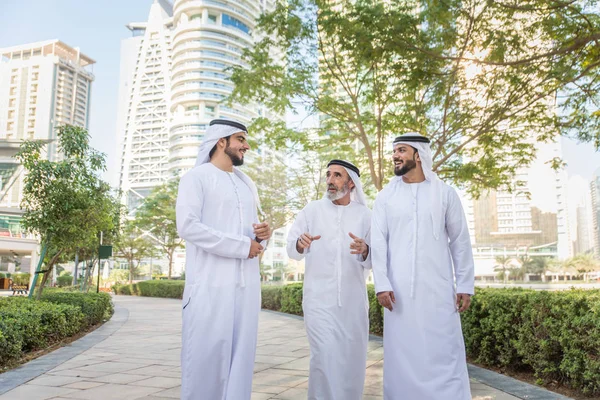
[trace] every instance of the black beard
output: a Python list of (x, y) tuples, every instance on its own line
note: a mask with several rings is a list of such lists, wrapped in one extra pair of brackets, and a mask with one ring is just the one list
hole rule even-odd
[(408, 161), (404, 161), (403, 166), (398, 169), (396, 166), (394, 169), (394, 174), (397, 176), (402, 176), (404, 175), (413, 169), (416, 168), (416, 162), (412, 160), (406, 160)]
[(244, 162), (243, 157), (238, 156), (236, 151), (227, 146), (224, 151), (229, 157), (231, 159), (233, 166), (239, 166), (243, 165)]

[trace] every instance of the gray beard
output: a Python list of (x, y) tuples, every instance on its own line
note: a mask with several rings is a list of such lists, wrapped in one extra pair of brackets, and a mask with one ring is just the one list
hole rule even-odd
[(345, 186), (340, 190), (336, 190), (336, 192), (332, 193), (328, 191), (326, 193), (327, 199), (331, 201), (335, 201), (340, 199), (344, 197), (349, 191), (347, 185), (343, 185)]

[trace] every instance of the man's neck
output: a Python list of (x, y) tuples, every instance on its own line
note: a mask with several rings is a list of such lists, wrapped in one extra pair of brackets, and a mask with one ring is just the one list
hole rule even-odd
[(404, 175), (402, 177), (404, 183), (420, 183), (424, 181), (425, 181), (425, 176), (422, 170), (423, 169), (419, 169), (415, 168)]
[(224, 156), (213, 156), (210, 161), (210, 162), (218, 168), (224, 171), (229, 172), (233, 172), (233, 164), (230, 158), (226, 156), (222, 155)]
[(346, 206), (351, 203), (350, 194), (347, 194), (347, 195), (337, 200), (333, 200), (332, 203), (336, 205), (342, 206)]

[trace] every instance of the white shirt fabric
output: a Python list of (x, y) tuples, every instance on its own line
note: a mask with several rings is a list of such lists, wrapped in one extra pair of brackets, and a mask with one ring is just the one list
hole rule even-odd
[[(350, 254), (350, 232), (370, 243), (371, 211), (364, 205), (352, 201), (348, 206), (337, 206), (326, 198), (309, 203), (297, 216), (288, 236), (287, 252), (290, 258), (297, 260), (306, 257), (303, 296), (304, 321), (310, 346), (310, 362), (308, 400), (362, 400), (366, 364), (366, 358), (369, 329), (368, 306), (365, 278), (371, 265), (370, 253), (365, 261), (362, 256)], [(321, 235), (319, 240), (313, 241), (308, 252), (299, 253), (296, 248), (296, 241), (305, 231), (314, 236)]]
[(181, 399), (192, 400), (247, 400), (251, 398), (253, 370), (258, 327), (258, 315), (261, 306), (259, 265), (258, 258), (248, 259), (251, 241), (254, 237), (252, 224), (258, 222), (256, 200), (251, 190), (236, 174), (225, 172), (208, 162), (194, 168), (184, 175), (180, 182), (176, 208), (178, 233), (186, 242), (186, 283), (183, 298), (182, 350), (181, 354), (182, 376)]
[[(474, 294), (474, 265), (467, 223), (459, 198), (455, 190), (441, 181), (434, 182), (427, 180), (418, 184), (407, 184), (397, 177), (380, 192), (374, 205), (371, 231), (373, 269), (376, 292), (393, 291), (396, 301), (391, 312), (384, 309), (384, 400), (404, 399), (435, 400), (442, 399), (471, 400), (464, 345), (459, 314), (455, 306), (456, 292)], [(441, 208), (436, 214), (431, 212), (433, 202), (431, 198), (434, 192), (439, 193)], [(440, 227), (435, 227), (432, 223), (433, 215), (441, 215)], [(439, 239), (435, 234), (436, 228), (439, 232)]]

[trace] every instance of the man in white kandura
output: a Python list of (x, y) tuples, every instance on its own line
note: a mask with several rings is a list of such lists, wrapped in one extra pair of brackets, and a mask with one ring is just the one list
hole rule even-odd
[(303, 297), (304, 320), (310, 347), (310, 364), (308, 390), (308, 400), (362, 400), (365, 373), (369, 326), (365, 273), (370, 267), (370, 254), (368, 245), (372, 214), (366, 205), (357, 167), (347, 161), (333, 160), (328, 164), (327, 177), (327, 193), (323, 199), (311, 202), (299, 213), (289, 233), (287, 251), (290, 258), (298, 260), (306, 257)]
[(259, 223), (257, 213), (260, 206), (256, 187), (249, 177), (235, 167), (243, 164), (244, 154), (249, 149), (246, 126), (230, 120), (212, 120), (207, 130), (197, 158), (196, 166), (181, 178), (176, 208), (178, 233), (186, 242), (186, 282), (183, 298), (183, 319), (181, 359), (182, 371), (181, 400), (250, 400), (260, 305), (260, 280), (258, 256), (264, 248), (260, 242), (270, 238), (270, 229), (267, 223)]
[(385, 307), (384, 314), (384, 400), (408, 399), (429, 400), (471, 400), (464, 343), (459, 314), (468, 309), (474, 290), (474, 263), (466, 219), (458, 195), (454, 189), (441, 181), (432, 170), (432, 158), (429, 139), (417, 134), (406, 134), (394, 140), (393, 156), (395, 177), (379, 194), (374, 205), (371, 237), (373, 270), (378, 301)]

